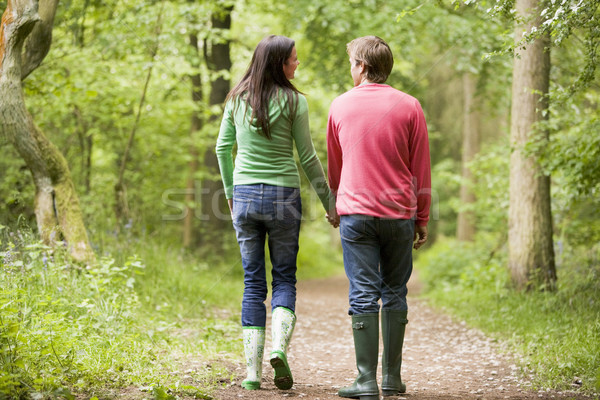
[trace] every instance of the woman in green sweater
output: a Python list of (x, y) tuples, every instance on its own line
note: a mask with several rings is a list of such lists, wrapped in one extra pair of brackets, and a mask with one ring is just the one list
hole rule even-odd
[[(334, 201), (310, 136), (307, 100), (290, 82), (299, 63), (294, 41), (286, 37), (273, 35), (265, 38), (257, 46), (247, 71), (241, 80), (228, 95), (216, 147), (216, 151), (226, 195), (231, 211), (244, 269), (244, 291), (242, 303), (242, 323), (245, 354), (247, 363), (247, 377), (241, 384), (246, 389), (260, 389), (265, 338), (267, 285), (265, 267), (265, 243), (267, 239), (272, 267), (272, 347), (270, 362), (274, 369), (276, 387), (286, 390), (292, 387), (293, 381), (285, 354), (295, 325), (296, 278), (298, 242), (302, 212), (300, 194), (300, 179), (293, 152), (296, 146), (301, 166), (310, 181), (326, 211), (334, 210)], [(236, 142), (237, 150), (234, 164), (232, 150)]]

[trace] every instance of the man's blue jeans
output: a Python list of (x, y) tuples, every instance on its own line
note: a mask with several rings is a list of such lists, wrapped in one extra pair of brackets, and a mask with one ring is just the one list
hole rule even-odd
[(298, 244), (302, 211), (300, 193), (300, 189), (260, 184), (254, 185), (235, 185), (233, 197), (233, 223), (239, 244), (244, 272), (244, 291), (242, 303), (242, 326), (253, 326), (264, 327), (266, 323), (266, 308), (264, 303), (268, 293), (265, 266), (265, 243), (267, 236), (272, 270), (272, 308), (285, 307), (294, 311), (296, 298), (296, 279)]
[(412, 272), (412, 247), (414, 238), (415, 220), (393, 219), (387, 219), (363, 215), (341, 215), (340, 232), (343, 251), (344, 265), (349, 282), (349, 291), (350, 315), (379, 312), (379, 302), (380, 298), (384, 309), (406, 311), (407, 307), (406, 297), (407, 293), (407, 284)]

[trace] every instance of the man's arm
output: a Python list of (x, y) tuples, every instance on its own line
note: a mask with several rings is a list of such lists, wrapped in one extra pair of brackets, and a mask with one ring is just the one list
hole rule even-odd
[(338, 131), (331, 111), (330, 109), (327, 128), (327, 153), (328, 179), (329, 185), (333, 193), (334, 197), (336, 197), (339, 186), (342, 166), (342, 150), (339, 141)]
[(426, 234), (426, 226), (429, 220), (429, 215), (431, 199), (431, 174), (429, 145), (427, 128), (423, 111), (419, 103), (415, 101), (415, 110), (412, 122), (412, 129), (410, 149), (411, 169), (415, 186), (417, 201), (417, 209), (416, 222), (417, 226), (425, 226), (425, 236)]

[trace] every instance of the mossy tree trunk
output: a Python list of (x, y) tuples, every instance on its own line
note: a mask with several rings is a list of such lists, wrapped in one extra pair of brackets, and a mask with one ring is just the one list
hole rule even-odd
[(22, 80), (38, 67), (49, 50), (53, 22), (58, 0), (26, 0), (9, 0), (0, 25), (0, 131), (14, 146), (32, 174), (36, 188), (35, 201), (35, 213), (40, 236), (45, 243), (53, 245), (60, 240), (65, 240), (71, 254), (76, 261), (87, 263), (94, 262), (95, 256), (91, 248), (85, 228), (78, 199), (67, 162), (61, 153), (35, 125), (25, 105)]
[[(211, 73), (211, 82), (209, 100), (209, 106), (222, 105), (230, 89), (230, 80), (229, 76), (232, 65), (230, 53), (230, 42), (231, 16), (234, 6), (228, 6), (214, 11), (211, 16), (212, 36), (205, 44), (204, 49), (208, 68)], [(219, 172), (218, 162), (213, 146), (208, 146), (204, 154), (204, 168), (206, 176), (202, 183), (203, 194), (202, 199), (202, 217), (204, 226), (202, 240), (206, 242), (216, 238), (220, 241), (222, 232), (230, 227), (230, 222), (226, 219), (230, 215)], [(216, 133), (214, 141), (216, 143)]]
[(198, 34), (196, 31), (189, 35), (189, 42), (195, 57), (192, 65), (196, 72), (189, 77), (192, 84), (192, 99), (196, 107), (191, 117), (190, 134), (190, 161), (188, 165), (188, 178), (186, 184), (185, 206), (186, 210), (183, 226), (183, 247), (189, 247), (193, 244), (195, 236), (194, 231), (196, 182), (196, 176), (199, 166), (198, 158), (199, 154), (197, 139), (197, 135), (203, 125), (203, 111), (202, 113), (203, 102), (202, 77), (200, 73), (200, 56)]
[(544, 174), (535, 157), (524, 152), (525, 146), (533, 140), (544, 142), (548, 140), (548, 132), (540, 132), (536, 124), (543, 121), (547, 112), (550, 69), (550, 40), (546, 34), (538, 37), (530, 43), (522, 44), (523, 32), (531, 32), (534, 27), (539, 31), (541, 3), (536, 0), (516, 0), (517, 19), (524, 22), (518, 25), (515, 31), (515, 40), (518, 45), (513, 72), (511, 123), (511, 141), (512, 151), (510, 163), (509, 250), (509, 266), (514, 285), (519, 289), (531, 289), (538, 288), (551, 289), (555, 287), (556, 275), (554, 253), (552, 238), (552, 219), (550, 201), (550, 177)]

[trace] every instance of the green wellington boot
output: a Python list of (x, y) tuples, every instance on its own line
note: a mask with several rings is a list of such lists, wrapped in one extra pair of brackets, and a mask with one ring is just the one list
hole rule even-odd
[(369, 314), (352, 315), (352, 323), (354, 343), (357, 369), (359, 374), (355, 381), (351, 386), (341, 388), (338, 393), (339, 397), (352, 398), (356, 398), (362, 400), (379, 400), (379, 391), (376, 378), (378, 360), (379, 338), (379, 313), (367, 313)]
[(242, 382), (241, 386), (246, 389), (251, 390), (256, 390), (260, 388), (262, 373), (262, 363), (264, 351), (265, 337), (265, 327), (243, 327), (243, 340), (247, 371), (247, 378)]
[(287, 351), (295, 325), (296, 317), (292, 311), (283, 307), (278, 307), (272, 311), (272, 349), (270, 362), (274, 370), (274, 382), (277, 388), (283, 390), (287, 390), (291, 388), (293, 384), (293, 378), (287, 360)]
[(394, 396), (406, 392), (406, 386), (401, 379), (402, 351), (406, 324), (408, 323), (407, 316), (407, 311), (386, 310), (384, 308), (381, 312), (381, 323), (383, 342), (382, 371), (383, 378), (382, 385), (382, 392), (383, 396)]

